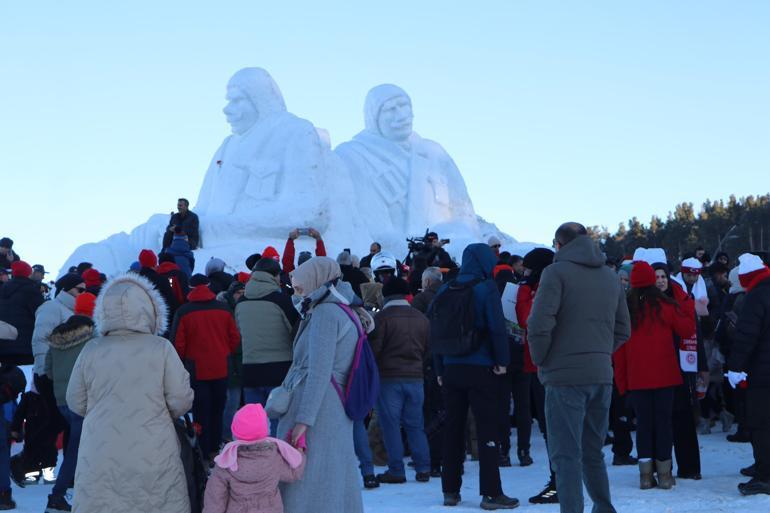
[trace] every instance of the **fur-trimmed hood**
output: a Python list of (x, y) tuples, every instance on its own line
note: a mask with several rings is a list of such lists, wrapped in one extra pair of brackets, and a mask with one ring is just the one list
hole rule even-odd
[(156, 335), (161, 335), (166, 331), (168, 320), (168, 307), (160, 294), (149, 280), (135, 273), (130, 272), (115, 277), (107, 282), (103, 287), (98, 297), (94, 313), (94, 321), (99, 332), (105, 337), (114, 331), (126, 331)]
[(95, 324), (89, 317), (80, 315), (73, 315), (68, 320), (56, 327), (48, 337), (48, 342), (52, 348), (63, 350), (83, 344), (95, 336)]

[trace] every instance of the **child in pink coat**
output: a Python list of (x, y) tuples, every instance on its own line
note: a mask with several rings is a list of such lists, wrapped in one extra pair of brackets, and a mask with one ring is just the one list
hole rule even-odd
[(203, 513), (283, 513), (284, 509), (278, 486), (279, 482), (294, 482), (301, 478), (305, 467), (304, 442), (300, 441), (301, 452), (284, 441), (268, 437), (269, 427), (267, 416), (261, 404), (247, 404), (235, 414), (231, 427), (235, 441), (227, 444), (214, 460), (216, 464), (206, 486)]

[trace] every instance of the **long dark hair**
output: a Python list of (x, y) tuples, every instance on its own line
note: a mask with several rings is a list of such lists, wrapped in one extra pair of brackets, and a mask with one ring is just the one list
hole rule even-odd
[(641, 324), (648, 313), (654, 318), (659, 318), (663, 303), (665, 303), (677, 306), (676, 301), (670, 297), (653, 285), (653, 286), (642, 288), (634, 288), (630, 289), (627, 295), (627, 301), (633, 329), (635, 329)]

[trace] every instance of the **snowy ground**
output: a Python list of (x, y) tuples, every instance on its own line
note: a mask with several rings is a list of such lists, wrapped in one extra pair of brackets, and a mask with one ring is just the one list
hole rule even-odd
[[(750, 444), (733, 444), (726, 442), (722, 432), (700, 437), (704, 479), (698, 482), (680, 480), (673, 491), (658, 490), (642, 491), (638, 490), (638, 474), (635, 467), (608, 467), (615, 507), (619, 513), (770, 513), (770, 496), (741, 497), (736, 489), (737, 484), (748, 479), (739, 475), (739, 468), (753, 463)], [(479, 511), (478, 482), (478, 465), (468, 461), (462, 492), (463, 504), (451, 510), (443, 507), (440, 480), (436, 479), (427, 484), (415, 483), (413, 472), (409, 472), (410, 483), (402, 485), (383, 485), (380, 489), (363, 492), (365, 511), (372, 513), (414, 513), (426, 511), (444, 511), (454, 513)], [(517, 510), (543, 513), (558, 513), (558, 506), (534, 506), (527, 503), (527, 498), (539, 492), (548, 479), (544, 444), (533, 430), (534, 445), (532, 452), (536, 464), (526, 468), (515, 467), (502, 470), (504, 492), (520, 499), (523, 505)], [(45, 508), (47, 495), (52, 487), (40, 485), (19, 489), (14, 485), (13, 494), (20, 513), (41, 513)], [(605, 451), (607, 461), (611, 462), (611, 453), (607, 447)]]

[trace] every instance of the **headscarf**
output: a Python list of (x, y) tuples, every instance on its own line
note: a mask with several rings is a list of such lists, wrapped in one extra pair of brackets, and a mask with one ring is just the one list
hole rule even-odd
[(402, 96), (407, 98), (411, 105), (411, 100), (408, 94), (401, 88), (392, 84), (381, 84), (371, 89), (366, 96), (364, 112), (366, 130), (382, 135), (379, 129), (379, 125), (378, 120), (382, 106), (386, 102), (391, 99)]
[(340, 267), (334, 259), (327, 257), (314, 257), (301, 265), (292, 273), (291, 278), (294, 285), (300, 287), (306, 296), (308, 296), (327, 283), (335, 281), (342, 277), (342, 273)]

